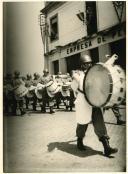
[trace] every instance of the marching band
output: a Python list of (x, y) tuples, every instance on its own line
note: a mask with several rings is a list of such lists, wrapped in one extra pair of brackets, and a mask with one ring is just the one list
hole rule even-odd
[(14, 72), (14, 76), (11, 74), (7, 74), (5, 78), (4, 79), (3, 98), (4, 104), (3, 102), (4, 109), (4, 113), (6, 113), (9, 115), (23, 115), (25, 114), (27, 109), (30, 109), (30, 105), (32, 105), (31, 109), (35, 111), (37, 110), (37, 106), (40, 106), (40, 109), (42, 113), (43, 113), (47, 112), (46, 111), (48, 107), (51, 114), (55, 112), (54, 108), (55, 108), (59, 109), (61, 104), (65, 107), (66, 110), (70, 109), (71, 112), (74, 105), (75, 96), (73, 91), (71, 87), (72, 78), (71, 77), (67, 72), (67, 74), (63, 74), (59, 71), (57, 75), (50, 75), (48, 71), (48, 69), (45, 69), (42, 76), (37, 73), (33, 73), (33, 78), (31, 74), (26, 74), (26, 77), (21, 77), (19, 70)]

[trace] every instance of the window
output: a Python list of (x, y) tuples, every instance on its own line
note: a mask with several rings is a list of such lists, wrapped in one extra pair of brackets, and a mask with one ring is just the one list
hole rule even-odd
[(50, 20), (50, 40), (53, 41), (57, 39), (58, 39), (58, 15), (53, 16)]
[(89, 35), (93, 34), (97, 32), (97, 21), (96, 6), (96, 2), (94, 1), (88, 2), (90, 1), (86, 2), (86, 13), (87, 27), (87, 31), (88, 35)]

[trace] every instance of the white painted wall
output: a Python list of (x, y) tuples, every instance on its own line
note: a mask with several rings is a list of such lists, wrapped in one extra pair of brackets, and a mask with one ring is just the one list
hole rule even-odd
[(4, 38), (5, 44), (6, 46), (4, 50), (4, 68), (6, 68), (5, 72), (6, 71), (8, 72), (12, 72), (15, 70), (19, 70), (22, 74), (38, 72), (38, 73), (42, 73), (44, 64), (43, 51), (43, 44), (41, 38), (40, 25), (39, 27), (38, 15), (40, 14), (40, 10), (44, 7), (43, 2), (39, 1), (41, 2), (4, 2), (4, 11), (6, 7), (6, 13), (4, 18), (6, 25), (6, 27), (4, 31), (4, 36), (6, 35), (6, 39)]
[[(100, 31), (113, 26), (119, 23), (119, 21), (115, 10), (113, 5), (112, 1), (98, 1), (97, 4), (97, 12), (98, 26), (98, 30)], [(125, 21), (126, 19), (126, 8), (124, 7), (122, 18), (122, 21)]]
[(84, 12), (85, 10), (85, 1), (79, 1), (75, 2), (76, 1), (72, 2), (67, 2), (63, 5), (49, 14), (48, 15), (48, 24), (49, 22), (49, 18), (58, 13), (59, 32), (59, 40), (53, 42), (49, 44), (49, 50), (55, 49), (55, 46), (60, 45), (62, 46), (67, 44), (68, 43), (75, 41), (87, 35), (87, 32), (85, 28), (86, 26), (80, 21), (76, 15), (79, 11)]

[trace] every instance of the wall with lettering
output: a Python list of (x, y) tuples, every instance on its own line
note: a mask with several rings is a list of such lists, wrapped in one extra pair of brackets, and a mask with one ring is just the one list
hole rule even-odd
[(86, 11), (85, 10), (85, 1), (81, 2), (79, 1), (75, 2), (75, 1), (73, 2), (67, 2), (58, 8), (53, 11), (49, 14), (48, 15), (48, 21), (49, 19), (50, 18), (57, 13), (58, 13), (59, 36), (59, 40), (55, 41), (51, 43), (49, 43), (49, 50), (55, 49), (57, 45), (62, 46), (75, 41), (87, 35), (86, 26), (82, 23), (84, 22), (80, 21), (76, 15), (77, 14), (81, 11), (82, 12)]
[[(100, 31), (113, 26), (119, 23), (118, 17), (113, 5), (112, 1), (98, 1), (97, 4), (97, 11), (98, 27), (98, 31)], [(123, 9), (121, 21), (125, 21), (126, 19), (126, 7), (123, 8)], [(120, 9), (118, 9), (118, 14), (120, 18), (121, 16), (121, 8), (122, 8), (120, 4)]]
[[(59, 59), (62, 58), (72, 56), (72, 55), (80, 53), (84, 51), (87, 51), (94, 48), (102, 46), (115, 41), (120, 40), (126, 37), (123, 28), (118, 29), (114, 30), (116, 31), (110, 32), (106, 35), (105, 36), (101, 35), (100, 34), (95, 37), (91, 39), (91, 38), (87, 40), (83, 41), (72, 46), (68, 46), (62, 49), (61, 52), (56, 52), (55, 54), (49, 55), (49, 60), (50, 60), (54, 61)], [(109, 52), (109, 49), (107, 49), (105, 53), (101, 53), (101, 55), (108, 54), (110, 54), (106, 52)]]

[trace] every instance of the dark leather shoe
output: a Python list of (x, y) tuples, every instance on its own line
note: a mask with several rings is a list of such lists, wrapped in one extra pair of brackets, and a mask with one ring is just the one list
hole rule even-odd
[(83, 143), (83, 140), (78, 138), (77, 143), (77, 148), (81, 151), (87, 150), (86, 149)]
[(21, 111), (21, 114), (22, 116), (26, 114), (26, 112), (25, 111)]
[(108, 157), (112, 154), (119, 152), (118, 151), (118, 149), (117, 148), (113, 148), (109, 147), (110, 148), (105, 149), (104, 155)]
[(126, 121), (121, 120), (117, 120), (117, 125), (127, 124), (126, 123)]

